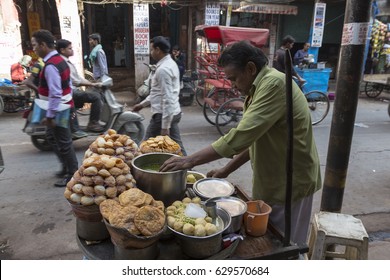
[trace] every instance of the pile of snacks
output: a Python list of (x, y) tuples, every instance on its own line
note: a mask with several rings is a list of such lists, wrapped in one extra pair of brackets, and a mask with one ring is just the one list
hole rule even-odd
[(114, 198), (127, 190), (135, 187), (135, 181), (130, 172), (130, 168), (122, 159), (105, 155), (92, 155), (84, 160), (81, 166), (74, 174), (72, 178), (68, 183), (65, 190), (64, 195), (66, 199), (73, 203), (85, 205), (91, 205), (96, 204), (98, 205), (108, 198)]
[(125, 135), (119, 134), (113, 129), (109, 129), (107, 134), (98, 136), (96, 140), (91, 144), (85, 154), (84, 158), (87, 158), (95, 154), (114, 156), (122, 159), (130, 168), (132, 159), (137, 156), (141, 154), (138, 146), (129, 136)]
[(167, 217), (167, 222), (169, 227), (178, 232), (185, 234), (185, 235), (201, 237), (212, 235), (218, 231), (218, 229), (216, 225), (212, 223), (212, 218), (208, 216), (195, 218), (190, 217), (186, 215), (186, 209), (189, 205), (194, 204), (200, 207), (201, 198), (197, 197), (192, 199), (187, 197), (180, 201), (175, 201), (171, 206), (167, 207), (166, 211)]
[(175, 154), (182, 156), (181, 147), (173, 140), (168, 136), (159, 136), (155, 137), (152, 137), (140, 143), (140, 149), (143, 154), (147, 153), (158, 152), (168, 153)]
[(112, 226), (125, 229), (133, 235), (137, 235), (152, 236), (158, 233), (163, 229), (165, 222), (164, 205), (162, 201), (154, 200), (152, 196), (136, 188), (134, 188), (123, 192), (118, 198), (120, 199), (108, 199), (102, 202), (99, 206), (101, 214)]

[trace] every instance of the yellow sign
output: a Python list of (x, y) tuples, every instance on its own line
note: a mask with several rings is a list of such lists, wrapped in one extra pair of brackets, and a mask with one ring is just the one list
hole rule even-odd
[(40, 26), (40, 21), (39, 14), (35, 12), (28, 12), (27, 16), (28, 22), (28, 23), (30, 38), (34, 32), (42, 28)]

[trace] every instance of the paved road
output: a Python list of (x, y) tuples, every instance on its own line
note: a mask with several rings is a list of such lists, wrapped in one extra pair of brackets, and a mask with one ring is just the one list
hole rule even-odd
[[(33, 147), (28, 136), (20, 131), (25, 121), (17, 114), (9, 114), (3, 113), (0, 117), (0, 142), (5, 160), (6, 169), (0, 176), (0, 259), (81, 259), (82, 255), (75, 242), (75, 220), (66, 201), (63, 197), (63, 189), (52, 187), (56, 179), (53, 175), (60, 167), (52, 153), (40, 152)], [(361, 217), (371, 237), (369, 259), (390, 259), (390, 194), (388, 168), (390, 160), (390, 119), (387, 113), (387, 103), (379, 99), (371, 100), (362, 97), (359, 101), (343, 204), (342, 213), (357, 215)], [(195, 105), (183, 108), (184, 113), (181, 125), (183, 140), (188, 152), (192, 153), (208, 145), (219, 137), (217, 130), (206, 122), (199, 107)], [(325, 169), (331, 118), (330, 114), (323, 122), (314, 128), (323, 174)], [(250, 195), (251, 191), (251, 170), (247, 163), (228, 178), (231, 182), (241, 185)], [(74, 142), (79, 164), (87, 147), (94, 137), (89, 137)], [(204, 173), (213, 168), (223, 166), (228, 160), (220, 160), (209, 164), (197, 167), (196, 170)], [(318, 211), (322, 192), (317, 192), (312, 210)], [(150, 115), (149, 110), (142, 111), (146, 118), (145, 126)], [(128, 102), (128, 97), (120, 94), (119, 101)]]

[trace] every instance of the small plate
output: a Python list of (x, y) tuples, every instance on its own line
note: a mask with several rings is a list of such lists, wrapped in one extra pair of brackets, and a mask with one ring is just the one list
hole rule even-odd
[(229, 182), (227, 180), (215, 178), (207, 178), (196, 181), (193, 188), (196, 194), (202, 198), (204, 199), (208, 199), (216, 197), (230, 196), (234, 193), (235, 189), (233, 185)]

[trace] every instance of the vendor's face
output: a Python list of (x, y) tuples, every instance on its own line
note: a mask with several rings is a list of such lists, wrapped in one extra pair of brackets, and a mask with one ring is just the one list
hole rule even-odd
[(252, 86), (252, 84), (256, 77), (257, 73), (257, 69), (254, 63), (252, 62), (248, 62), (244, 69), (244, 70), (239, 69), (235, 66), (231, 64), (224, 67), (224, 70), (227, 78), (232, 82), (232, 86), (240, 91), (242, 95), (247, 95)]

